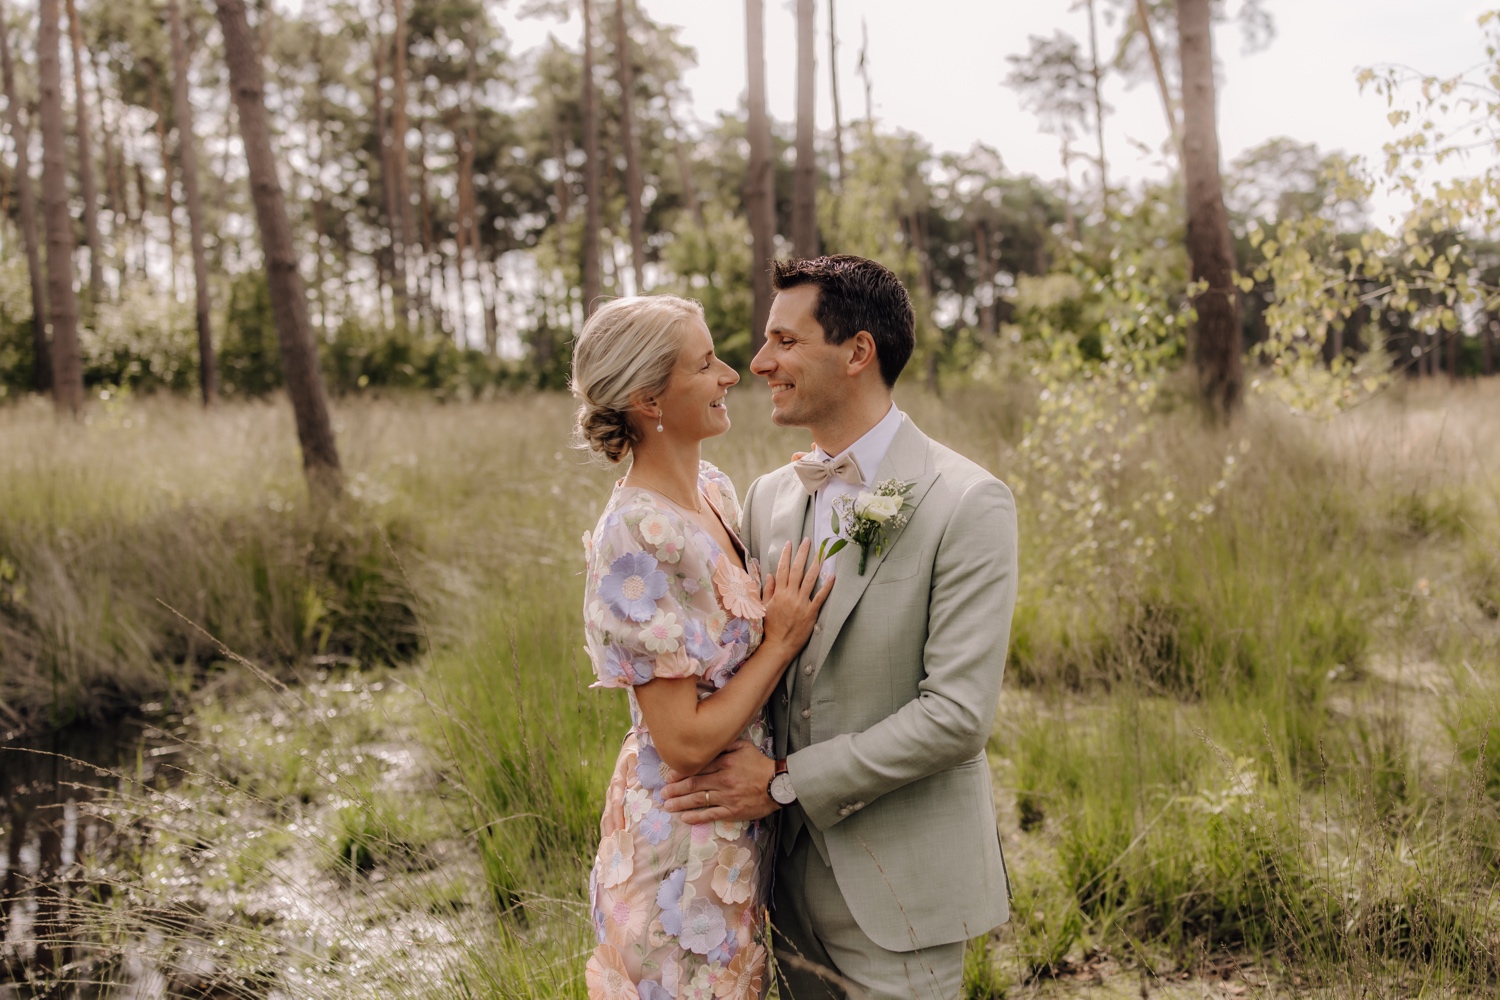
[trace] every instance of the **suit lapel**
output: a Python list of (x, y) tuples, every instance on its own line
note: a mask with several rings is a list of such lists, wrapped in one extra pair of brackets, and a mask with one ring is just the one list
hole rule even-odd
[(782, 546), (788, 540), (801, 540), (803, 524), (812, 500), (795, 475), (789, 471), (780, 477), (773, 500), (768, 530), (763, 537), (760, 554), (762, 573), (774, 572), (780, 557)]
[[(870, 555), (863, 576), (858, 573), (860, 550), (852, 542), (837, 555), (837, 576), (833, 591), (820, 615), (821, 633), (817, 641), (802, 655), (813, 657), (815, 678), (840, 631), (883, 562), (895, 546), (906, 527), (889, 532), (882, 553)], [(907, 499), (916, 509), (937, 477), (932, 467), (928, 440), (908, 417), (904, 418), (872, 484), (891, 479), (915, 483)], [(917, 513), (915, 509), (910, 512), (913, 519)]]

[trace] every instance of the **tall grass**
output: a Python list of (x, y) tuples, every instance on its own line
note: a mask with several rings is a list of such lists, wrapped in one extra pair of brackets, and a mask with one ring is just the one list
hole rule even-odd
[[(291, 916), (259, 925), (232, 907), (217, 919), (264, 945), (265, 969), (308, 966), (319, 996), (353, 995), (379, 982), (406, 995), (582, 997), (582, 963), (592, 940), (582, 892), (603, 792), (626, 721), (618, 693), (591, 691), (578, 633), (580, 545), (618, 471), (591, 467), (566, 447), (570, 402), (541, 394), (461, 405), (351, 399), (337, 410), (352, 502), (329, 521), (305, 520), (289, 418), (277, 408), (250, 404), (207, 413), (166, 399), (96, 409), (88, 427), (59, 426), (40, 410), (0, 409), (0, 558), (0, 628), (8, 628), (0, 698), (48, 709), (54, 696), (82, 710), (173, 692), (193, 718), (192, 779), (177, 787), (182, 813), (214, 821), (151, 824), (133, 863), (115, 871), (116, 897), (160, 902), (203, 875), (183, 858), (219, 850), (232, 859), (216, 878), (278, 892)], [(1023, 590), (1000, 719), (990, 745), (1016, 896), (1013, 923), (970, 956), (966, 978), (974, 997), (1016, 992), (1105, 956), (1149, 979), (1230, 960), (1258, 964), (1272, 980), (1354, 996), (1494, 991), (1500, 935), (1500, 774), (1492, 742), (1500, 728), (1500, 508), (1500, 394), (1487, 390), (1396, 392), (1326, 424), (1299, 423), (1256, 408), (1231, 432), (1200, 429), (1190, 414), (1167, 414), (1144, 454), (1188, 491), (1218, 479), (1228, 450), (1240, 469), (1201, 521), (1177, 524), (1144, 568), (1120, 573), (1045, 557), (1026, 492), (1021, 492)], [(1019, 487), (1029, 474), (1015, 450), (1030, 398), (1021, 387), (899, 400), (924, 428)], [(761, 394), (732, 393), (735, 430), (705, 450), (741, 486), (807, 444), (803, 432), (772, 427)], [(160, 598), (252, 660), (302, 674), (307, 686), (250, 695), (220, 649), (155, 602)], [(380, 942), (423, 933), (457, 936), (425, 967), (411, 938), (378, 963), (361, 938), (386, 923)], [(408, 692), (349, 706), (375, 663), (411, 658), (390, 680)], [(306, 932), (317, 961), (274, 955)], [(419, 760), (420, 783), (401, 784), (391, 758)], [(108, 909), (142, 941), (155, 925)], [(158, 798), (110, 805), (136, 818)]]

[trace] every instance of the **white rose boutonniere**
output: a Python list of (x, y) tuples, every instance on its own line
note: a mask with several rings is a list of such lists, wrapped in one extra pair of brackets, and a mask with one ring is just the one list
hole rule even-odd
[(900, 495), (885, 495), (867, 492), (861, 492), (854, 501), (854, 510), (856, 517), (868, 519), (883, 524), (899, 513), (904, 502)]
[(889, 479), (877, 484), (873, 491), (860, 492), (856, 497), (841, 496), (834, 498), (833, 531), (844, 536), (820, 546), (819, 559), (831, 558), (851, 541), (859, 545), (862, 550), (857, 572), (863, 576), (870, 555), (882, 552), (891, 532), (904, 526), (912, 508), (907, 498), (915, 483)]

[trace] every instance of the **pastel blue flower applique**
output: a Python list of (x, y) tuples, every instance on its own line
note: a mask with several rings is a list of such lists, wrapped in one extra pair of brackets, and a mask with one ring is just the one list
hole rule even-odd
[(610, 571), (600, 582), (598, 595), (610, 608), (617, 618), (638, 622), (648, 622), (656, 612), (656, 601), (666, 595), (668, 588), (668, 577), (658, 567), (656, 559), (646, 552), (633, 552), (622, 555), (611, 564)]

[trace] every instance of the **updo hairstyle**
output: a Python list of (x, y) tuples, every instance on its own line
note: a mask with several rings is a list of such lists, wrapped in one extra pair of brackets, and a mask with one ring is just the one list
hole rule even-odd
[(665, 294), (614, 299), (597, 309), (587, 321), (574, 346), (570, 391), (580, 400), (573, 443), (612, 463), (618, 463), (641, 435), (629, 418), (638, 398), (655, 396), (665, 390), (683, 344), (679, 332), (686, 323), (703, 319), (703, 308), (699, 302)]

